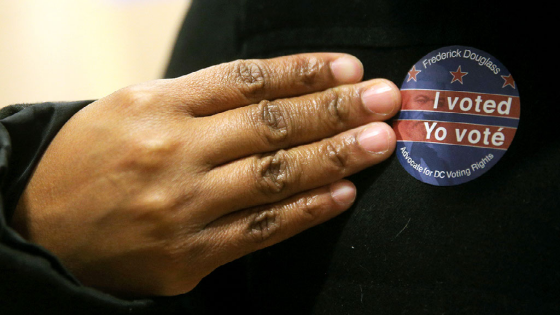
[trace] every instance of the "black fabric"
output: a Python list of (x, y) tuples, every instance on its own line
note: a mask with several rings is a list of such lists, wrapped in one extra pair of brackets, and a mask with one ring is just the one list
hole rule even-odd
[(236, 35), (239, 25), (240, 6), (241, 0), (232, 0), (228, 1), (214, 0), (209, 0), (205, 1), (193, 1), (190, 7), (186, 18), (178, 36), (165, 77), (176, 77), (196, 71), (209, 66), (233, 60), (238, 53), (240, 44)]
[(345, 214), (282, 243), (260, 251), (219, 268), (190, 293), (180, 297), (126, 301), (84, 287), (47, 251), (22, 239), (7, 225), (17, 201), (42, 153), (65, 122), (88, 102), (56, 103), (11, 107), (0, 110), (0, 176), (2, 183), (0, 226), (0, 314), (126, 314), (232, 314), (558, 314), (560, 310), (560, 219), (559, 174), (560, 146), (555, 126), (556, 108), (552, 85), (545, 74), (553, 72), (555, 62), (548, 41), (539, 40), (536, 35), (545, 33), (552, 9), (535, 4), (520, 6), (486, 2), (477, 6), (450, 1), (282, 0), (194, 0), (181, 31), (166, 76), (175, 77), (215, 64), (239, 58), (263, 58), (308, 51), (339, 51), (354, 54), (365, 64), (365, 78), (384, 77), (400, 84), (411, 66), (421, 57), (436, 48), (451, 45), (473, 46), (496, 56), (512, 73), (521, 94), (521, 121), (513, 144), (499, 163), (482, 177), (461, 186), (435, 187), (419, 182), (405, 172), (395, 157), (351, 177), (359, 191), (356, 204)]
[(5, 215), (9, 221), (12, 215), (12, 212), (30, 176), (34, 166), (38, 161), (46, 148), (63, 124), (77, 111), (92, 101), (85, 101), (83, 102), (77, 102), (56, 104), (52, 103), (36, 104), (35, 106), (27, 105), (18, 105), (7, 107), (3, 110), (2, 124), (10, 136), (11, 142), (17, 145), (11, 146), (11, 154), (18, 159), (11, 159), (9, 169), (4, 179), (3, 194), (6, 198), (4, 203), (6, 211)]
[[(212, 29), (236, 27), (237, 52), (228, 51), (227, 59), (246, 58), (263, 58), (308, 51), (334, 51), (351, 53), (361, 59), (365, 67), (365, 78), (385, 77), (400, 85), (413, 64), (432, 50), (449, 45), (471, 46), (486, 51), (501, 61), (513, 74), (521, 96), (521, 120), (513, 144), (498, 164), (481, 178), (459, 186), (437, 187), (421, 183), (406, 173), (395, 157), (351, 177), (359, 192), (355, 206), (345, 214), (282, 243), (255, 253), (210, 275), (189, 295), (199, 301), (207, 301), (206, 314), (217, 314), (235, 310), (249, 314), (555, 314), (560, 312), (560, 224), (559, 174), (560, 146), (555, 122), (557, 112), (547, 62), (554, 62), (547, 40), (527, 40), (546, 31), (547, 10), (541, 6), (506, 5), (496, 2), (486, 2), (481, 6), (449, 1), (348, 1), (248, 0), (240, 4), (238, 23), (209, 25), (194, 16), (189, 27), (206, 31), (205, 49), (222, 44), (220, 38), (212, 43)], [(195, 70), (223, 61), (224, 55), (214, 59), (180, 58), (199, 43), (182, 36), (181, 41), (187, 51), (176, 51), (170, 65), (169, 76)], [(200, 13), (205, 7), (220, 6), (219, 1), (195, 1)], [(247, 281), (232, 284), (231, 275)], [(209, 303), (219, 298), (223, 303)]]

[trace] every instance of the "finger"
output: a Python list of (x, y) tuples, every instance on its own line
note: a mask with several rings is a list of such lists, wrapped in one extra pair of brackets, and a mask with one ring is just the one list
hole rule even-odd
[(213, 129), (212, 133), (208, 133), (201, 136), (201, 141), (213, 144), (213, 149), (205, 152), (204, 161), (212, 165), (219, 165), (251, 154), (269, 152), (319, 140), (374, 121), (385, 120), (396, 114), (400, 107), (401, 96), (399, 89), (391, 82), (382, 78), (358, 84), (340, 86), (321, 92), (298, 97), (273, 101), (263, 101), (258, 104), (239, 108), (198, 120), (201, 125), (200, 129)]
[(224, 216), (208, 225), (203, 232), (209, 239), (221, 241), (214, 244), (212, 252), (222, 256), (222, 261), (228, 262), (252, 252), (285, 240), (307, 229), (330, 219), (348, 209), (355, 199), (356, 193), (355, 185), (346, 180), (342, 180), (327, 186), (308, 191), (274, 204), (257, 207), (237, 212)]
[(269, 154), (257, 154), (213, 169), (206, 174), (205, 188), (220, 192), (220, 196), (206, 201), (205, 209), (214, 209), (204, 214), (209, 218), (216, 218), (230, 212), (254, 206), (276, 202), (300, 192), (326, 185), (343, 178), (382, 161), (390, 156), (396, 145), (396, 139), (393, 130), (386, 124), (382, 122), (377, 122), (342, 133), (334, 137), (317, 142)]
[(359, 82), (363, 74), (363, 66), (357, 58), (346, 54), (326, 53), (309, 53), (264, 60), (240, 60), (215, 66), (184, 76), (172, 81), (173, 89), (179, 93), (179, 98), (183, 100), (184, 109), (193, 116), (207, 116), (234, 108), (260, 102), (261, 100), (300, 95), (323, 90), (332, 87), (343, 84)]

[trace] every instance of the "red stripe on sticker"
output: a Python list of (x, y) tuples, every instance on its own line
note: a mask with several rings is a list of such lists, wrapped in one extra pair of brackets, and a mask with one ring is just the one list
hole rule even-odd
[(516, 132), (515, 128), (458, 123), (415, 120), (398, 120), (393, 123), (393, 127), (397, 136), (397, 140), (404, 141), (425, 142), (447, 144), (479, 147), (484, 148), (505, 149), (509, 148)]
[(402, 100), (402, 110), (413, 110), (452, 113), (457, 113), (497, 117), (516, 118), (520, 118), (520, 102), (519, 97), (493, 94), (486, 94), (466, 92), (427, 90), (401, 90)]

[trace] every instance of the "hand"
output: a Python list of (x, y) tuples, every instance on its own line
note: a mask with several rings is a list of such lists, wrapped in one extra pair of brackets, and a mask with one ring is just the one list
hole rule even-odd
[(18, 205), (12, 226), (28, 239), (43, 246), (56, 255), (77, 278), (87, 285), (121, 296), (174, 295), (191, 291), (203, 277), (219, 266), (249, 253), (281, 241), (337, 215), (350, 207), (355, 197), (355, 187), (343, 178), (382, 161), (391, 155), (395, 147), (395, 135), (388, 125), (379, 121), (390, 118), (400, 109), (399, 89), (389, 81), (380, 79), (359, 83), (363, 74), (362, 64), (355, 58), (344, 54), (321, 53), (297, 55), (267, 60), (237, 61), (216, 66), (176, 79), (154, 81), (122, 89), (87, 106), (66, 123), (47, 149)]

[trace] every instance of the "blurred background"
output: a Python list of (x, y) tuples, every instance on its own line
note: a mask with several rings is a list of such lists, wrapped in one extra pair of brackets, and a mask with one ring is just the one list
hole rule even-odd
[(100, 98), (128, 85), (162, 77), (179, 29), (190, 4), (189, 0), (0, 0), (0, 107), (13, 104), (49, 101), (68, 101)]

